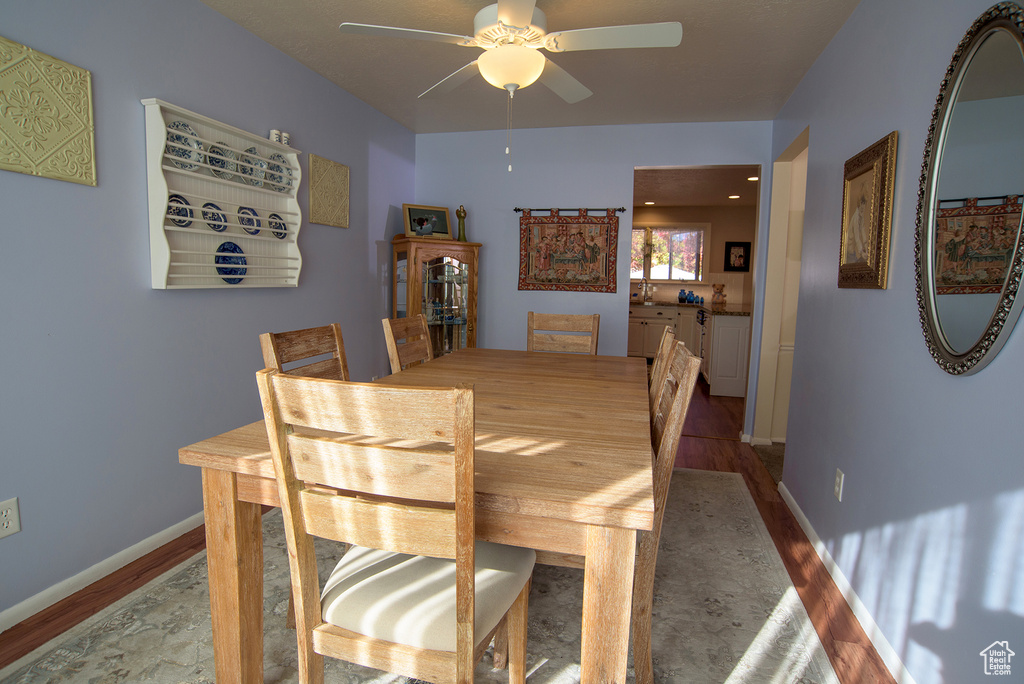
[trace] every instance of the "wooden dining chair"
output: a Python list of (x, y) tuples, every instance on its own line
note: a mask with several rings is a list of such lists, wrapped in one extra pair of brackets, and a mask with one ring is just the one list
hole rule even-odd
[[(429, 336), (426, 318), (422, 313), (415, 316), (403, 318), (382, 319), (382, 322), (392, 373), (396, 373), (413, 364), (428, 361), (434, 358), (432, 347)], [(402, 344), (398, 340), (406, 340)]]
[(682, 342), (676, 341), (657, 403), (652, 410), (651, 424), (653, 463), (654, 517), (652, 529), (641, 533), (634, 577), (631, 626), (633, 645), (635, 680), (639, 684), (650, 684), (654, 681), (651, 654), (651, 626), (653, 594), (658, 547), (671, 478), (679, 445), (682, 429), (700, 370), (701, 359), (691, 354)]
[[(700, 359), (690, 354), (682, 341), (671, 344), (671, 354), (663, 377), (657, 405), (652, 409), (651, 430), (654, 513), (654, 521), (651, 531), (640, 531), (637, 557), (634, 570), (631, 623), (635, 678), (636, 684), (653, 684), (653, 669), (651, 655), (651, 621), (655, 572), (660, 535), (670, 483), (682, 429), (700, 369)], [(584, 568), (584, 558), (580, 556), (537, 551), (537, 563), (565, 567)], [(501, 629), (495, 638), (494, 661), (496, 667), (503, 667), (505, 663), (503, 645), (509, 636)]]
[[(475, 540), (474, 428), (474, 391), (469, 385), (449, 388), (411, 388), (300, 377), (265, 368), (257, 376), (283, 515), (296, 615), (300, 682), (323, 682), (323, 655), (435, 683), (470, 684), (474, 669), (501, 621), (507, 626), (510, 647), (509, 681), (524, 683), (528, 593), (536, 554), (531, 550)], [(326, 538), (351, 545), (320, 590), (313, 537)]]
[(265, 367), (274, 369), (293, 375), (341, 380), (350, 380), (341, 328), (336, 322), (329, 325), (279, 333), (264, 333), (259, 336)]
[(527, 351), (567, 352), (597, 354), (600, 315), (545, 314), (529, 311), (528, 319)]

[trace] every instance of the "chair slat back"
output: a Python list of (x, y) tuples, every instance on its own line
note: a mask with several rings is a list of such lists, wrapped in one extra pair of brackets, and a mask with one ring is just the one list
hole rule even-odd
[[(528, 315), (527, 351), (539, 351), (573, 353), (597, 354), (600, 315), (549, 314), (537, 313), (530, 311)], [(570, 334), (572, 333), (589, 333), (587, 334)]]
[[(404, 318), (382, 319), (382, 323), (384, 331), (392, 373), (396, 373), (412, 364), (432, 360), (434, 357), (431, 343), (429, 337), (426, 319), (422, 313), (418, 315)], [(400, 344), (398, 340), (406, 340)]]
[(661, 394), (665, 386), (665, 379), (675, 347), (675, 333), (671, 327), (666, 326), (662, 335), (657, 354), (652, 365), (651, 375), (649, 381), (649, 408), (653, 419), (655, 407), (660, 403)]
[(654, 460), (655, 529), (651, 531), (658, 537), (670, 480), (683, 426), (700, 369), (700, 359), (689, 353), (684, 343), (677, 341), (668, 365), (658, 403), (652, 414), (652, 448)]
[(297, 377), (264, 369), (258, 375), (283, 507), (305, 533), (385, 550), (447, 558), (455, 558), (457, 530), (467, 524), (473, 538), (473, 393), (471, 388), (408, 388)]
[[(337, 322), (329, 325), (279, 333), (266, 333), (259, 335), (265, 366), (293, 375), (342, 380), (349, 380), (349, 374), (341, 330)], [(300, 362), (326, 355), (331, 357), (300, 364)]]

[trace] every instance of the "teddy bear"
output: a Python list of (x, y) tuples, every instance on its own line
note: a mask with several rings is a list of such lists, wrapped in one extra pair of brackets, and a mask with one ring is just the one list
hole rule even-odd
[(712, 284), (712, 288), (713, 292), (711, 300), (711, 307), (712, 311), (723, 311), (726, 306), (726, 296), (724, 293), (724, 284)]

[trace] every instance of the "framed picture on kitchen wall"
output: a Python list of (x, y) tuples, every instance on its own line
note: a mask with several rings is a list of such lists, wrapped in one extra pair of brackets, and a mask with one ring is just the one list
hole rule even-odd
[(750, 260), (751, 242), (731, 242), (727, 241), (725, 244), (725, 260), (723, 270), (727, 272), (749, 272), (750, 268)]
[(425, 237), (441, 239), (453, 239), (450, 226), (449, 210), (445, 207), (403, 204), (403, 210), (405, 233), (409, 237)]

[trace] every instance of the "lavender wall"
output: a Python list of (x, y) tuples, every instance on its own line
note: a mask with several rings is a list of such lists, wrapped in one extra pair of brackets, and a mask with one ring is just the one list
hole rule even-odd
[[(525, 349), (527, 311), (597, 313), (601, 315), (599, 354), (626, 355), (630, 240), (634, 167), (739, 164), (763, 164), (762, 177), (770, 172), (770, 122), (742, 122), (579, 127), (512, 131), (513, 172), (508, 174), (504, 155), (505, 131), (417, 135), (416, 195), (418, 203), (467, 207), (467, 238), (482, 243), (478, 344), (494, 348)], [(514, 207), (627, 207), (619, 217), (617, 293), (611, 294), (518, 291), (519, 247), (519, 217)], [(767, 206), (769, 179), (761, 183), (762, 205)], [(767, 211), (758, 218), (761, 226), (767, 226)], [(764, 256), (759, 253), (755, 261), (755, 273)]]
[[(928, 355), (918, 320), (914, 273), (914, 237), (918, 183), (926, 135), (939, 86), (957, 42), (990, 0), (863, 0), (805, 78), (775, 121), (773, 151), (778, 155), (806, 126), (810, 127), (807, 198), (790, 419), (783, 481), (896, 654), (918, 684), (983, 680), (981, 651), (996, 640), (1005, 640), (1019, 654), (1024, 643), (1024, 426), (1019, 417), (1019, 399), (1024, 380), (1024, 333), (1017, 329), (993, 363), (973, 377), (954, 377), (943, 373)], [(889, 285), (884, 292), (836, 288), (844, 161), (895, 129), (899, 134)], [(831, 493), (837, 467), (846, 473), (842, 503)], [(1013, 664), (1018, 681), (1024, 669)]]
[[(0, 612), (201, 511), (199, 471), (177, 463), (177, 448), (260, 418), (254, 372), (262, 366), (257, 336), (261, 332), (340, 322), (345, 332), (349, 366), (356, 379), (368, 379), (387, 366), (379, 326), (384, 295), (372, 296), (384, 239), (395, 230), (399, 207), (413, 195), (415, 135), (194, 0), (2, 1), (0, 31), (7, 38), (92, 71), (99, 186), (95, 188), (1, 171), (0, 321), (6, 363), (0, 415), (0, 500), (19, 496), (23, 532), (0, 541)], [(351, 228), (343, 229), (304, 223), (298, 240), (305, 262), (298, 289), (159, 291), (150, 289), (147, 201), (142, 98), (157, 97), (246, 130), (264, 134), (272, 128), (290, 131), (293, 145), (351, 167)], [(308, 207), (303, 186), (299, 204)]]

